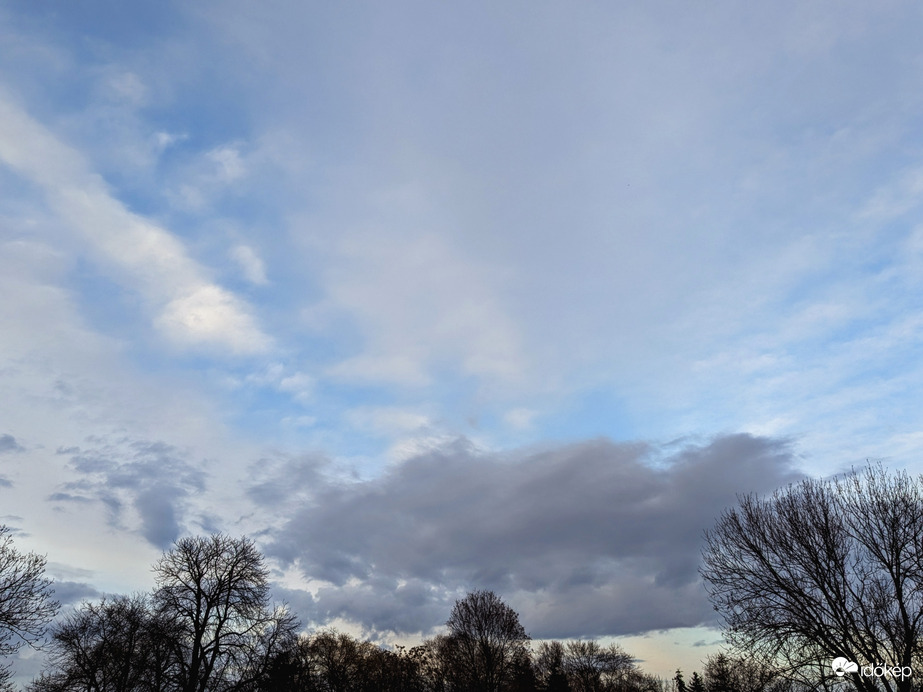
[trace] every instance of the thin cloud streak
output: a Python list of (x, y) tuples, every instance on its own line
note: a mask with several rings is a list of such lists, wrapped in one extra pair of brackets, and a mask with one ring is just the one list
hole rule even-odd
[(142, 292), (155, 314), (154, 323), (170, 341), (181, 347), (216, 347), (237, 354), (262, 353), (270, 347), (272, 341), (260, 331), (248, 307), (232, 293), (208, 280), (206, 270), (190, 258), (182, 243), (167, 231), (133, 213), (111, 195), (100, 177), (92, 173), (79, 153), (59, 141), (47, 130), (14, 104), (9, 95), (0, 90), (0, 160), (42, 188), (51, 205), (62, 220), (79, 230), (90, 243), (95, 254), (116, 271), (120, 281)]

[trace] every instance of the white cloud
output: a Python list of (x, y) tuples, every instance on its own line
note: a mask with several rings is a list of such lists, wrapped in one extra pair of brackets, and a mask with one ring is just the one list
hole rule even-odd
[(258, 168), (267, 162), (260, 160), (263, 154), (261, 150), (242, 152), (243, 143), (234, 141), (215, 147), (203, 153), (199, 153), (179, 169), (167, 193), (173, 204), (181, 209), (202, 214), (212, 212), (223, 196), (230, 194), (237, 195), (245, 195), (247, 191), (240, 186), (241, 181), (251, 176), (251, 170), (255, 164)]
[(347, 417), (350, 424), (364, 431), (391, 436), (411, 432), (415, 432), (432, 426), (432, 417), (416, 410), (394, 406), (374, 407), (358, 407), (348, 412)]
[(526, 430), (533, 427), (533, 423), (539, 412), (535, 410), (527, 408), (515, 408), (504, 414), (504, 420), (506, 424), (517, 430)]
[(162, 153), (169, 148), (178, 142), (188, 138), (186, 135), (182, 135), (161, 131), (154, 133), (153, 140), (157, 153)]
[(285, 392), (291, 394), (294, 400), (303, 404), (308, 402), (312, 396), (315, 383), (314, 378), (304, 373), (296, 372), (294, 374), (284, 377), (279, 381), (278, 386), (279, 391)]
[(352, 381), (395, 384), (405, 386), (423, 386), (428, 384), (432, 381), (429, 375), (425, 371), (420, 358), (411, 356), (395, 354), (382, 356), (378, 355), (364, 355), (346, 359), (326, 369), (326, 374), (330, 377)]
[(456, 438), (453, 434), (443, 433), (407, 437), (399, 440), (390, 446), (387, 452), (388, 459), (393, 463), (400, 463), (417, 457), (435, 452), (451, 444)]
[(293, 400), (301, 404), (309, 402), (312, 398), (315, 385), (315, 379), (306, 373), (298, 371), (291, 372), (283, 363), (275, 362), (268, 365), (260, 371), (250, 373), (244, 380), (247, 384), (258, 387), (268, 387), (280, 392), (289, 394)]
[[(42, 224), (26, 239), (0, 240), (0, 295), (12, 298), (0, 301), (0, 434), (12, 434), (25, 451), (5, 456), (2, 473), (15, 483), (15, 493), (4, 495), (5, 511), (23, 516), (22, 527), (30, 536), (24, 546), (74, 567), (94, 570), (94, 585), (106, 592), (127, 591), (150, 587), (149, 567), (157, 552), (132, 533), (108, 525), (102, 507), (71, 503), (50, 504), (48, 499), (62, 484), (80, 479), (65, 463), (69, 454), (56, 454), (54, 450), (108, 444), (121, 449), (132, 439), (158, 439), (187, 451), (191, 465), (207, 474), (209, 470), (205, 456), (221, 459), (221, 474), (215, 474), (206, 493), (192, 493), (188, 498), (189, 526), (201, 512), (235, 505), (236, 478), (241, 463), (254, 455), (253, 447), (222, 425), (218, 407), (187, 378), (165, 370), (151, 375), (138, 369), (124, 342), (96, 331), (82, 319), (76, 298), (66, 286), (73, 259), (54, 237), (45, 237), (49, 229)], [(222, 519), (235, 522), (240, 518), (233, 514)]]
[(130, 72), (120, 72), (110, 76), (106, 82), (106, 86), (111, 94), (117, 99), (125, 102), (132, 106), (139, 106), (144, 104), (147, 100), (149, 96), (149, 91), (141, 79), (137, 74)]
[(247, 173), (247, 169), (244, 162), (241, 157), (239, 149), (235, 146), (227, 145), (213, 149), (206, 154), (206, 158), (212, 162), (214, 166), (214, 175), (220, 181), (226, 183), (234, 182), (244, 177)]
[(881, 223), (889, 221), (903, 214), (920, 205), (923, 194), (923, 168), (916, 168), (906, 171), (898, 180), (890, 181), (877, 189), (873, 195), (858, 212), (857, 218), (861, 220)]
[(252, 248), (246, 245), (237, 245), (231, 250), (230, 254), (232, 258), (238, 265), (247, 281), (255, 285), (266, 285), (268, 281), (266, 276), (264, 263)]
[(227, 347), (234, 354), (260, 353), (266, 351), (271, 342), (259, 330), (241, 302), (225, 289), (213, 284), (204, 284), (196, 288), (188, 288), (190, 292), (169, 302), (154, 323), (175, 343), (182, 346), (211, 345)]
[(172, 342), (189, 347), (202, 345), (223, 348), (235, 353), (259, 353), (269, 348), (271, 340), (260, 330), (245, 303), (209, 280), (207, 270), (190, 257), (182, 242), (166, 230), (131, 212), (109, 192), (99, 176), (91, 173), (79, 154), (64, 144), (0, 93), (0, 161), (40, 186), (49, 202), (65, 224), (82, 233), (94, 253), (121, 283), (141, 292), (155, 314), (153, 321)]
[(309, 428), (314, 426), (317, 422), (317, 418), (313, 416), (306, 416), (287, 416), (281, 419), (282, 425), (291, 428)]
[(353, 317), (368, 340), (362, 354), (341, 361), (328, 371), (334, 376), (417, 386), (428, 384), (434, 370), (447, 364), (465, 374), (508, 383), (519, 379), (527, 361), (514, 320), (506, 314), (493, 287), (490, 271), (465, 257), (447, 238), (431, 233), (412, 233), (386, 227), (350, 235), (336, 250), (325, 278), (329, 304)]

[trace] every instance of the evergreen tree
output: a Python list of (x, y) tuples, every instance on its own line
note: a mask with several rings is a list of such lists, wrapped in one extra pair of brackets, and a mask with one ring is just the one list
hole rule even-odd
[(689, 692), (706, 692), (706, 690), (704, 682), (697, 672), (694, 672), (692, 676)]
[(708, 657), (705, 662), (703, 674), (705, 686), (708, 692), (738, 692), (734, 672), (734, 665), (730, 657), (726, 654), (722, 652)]

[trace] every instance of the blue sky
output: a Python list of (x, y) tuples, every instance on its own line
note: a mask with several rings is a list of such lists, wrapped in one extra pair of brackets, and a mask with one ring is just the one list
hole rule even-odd
[[(632, 642), (653, 668), (698, 661), (703, 648), (671, 643), (716, 640), (695, 575), (696, 538), (736, 492), (767, 492), (802, 473), (829, 475), (871, 458), (921, 472), (923, 303), (923, 51), (919, 46), (923, 9), (910, 2), (857, 3), (498, 3), (95, 2), (7, 2), (0, 10), (0, 431), (5, 519), (26, 547), (48, 554), (58, 580), (78, 595), (149, 587), (151, 561), (178, 535), (215, 530), (256, 535), (305, 622), (333, 621), (383, 639), (424, 634), (446, 619), (453, 597), (467, 588), (495, 587), (521, 611), (526, 628), (550, 636), (649, 636)], [(619, 538), (630, 496), (596, 496), (598, 478), (620, 485), (623, 476), (674, 508), (640, 533), (640, 553)], [(442, 565), (386, 559), (406, 540), (383, 531), (377, 548), (357, 538), (387, 518), (398, 518), (413, 532), (436, 531), (453, 551), (432, 553)], [(596, 564), (601, 544), (542, 527), (568, 525), (585, 494), (609, 546)], [(526, 577), (540, 551), (594, 567), (536, 581)], [(526, 527), (478, 529), (478, 512), (504, 512), (521, 506)], [(506, 501), (462, 481), (468, 468), (506, 489)], [(549, 500), (566, 469), (576, 485), (567, 503)], [(375, 498), (381, 514), (350, 523), (360, 498)], [(693, 605), (670, 619), (650, 602)], [(590, 622), (600, 602), (612, 603), (613, 619)], [(589, 617), (584, 629), (555, 608)], [(319, 536), (308, 521), (339, 527)], [(508, 570), (489, 556), (512, 554)]]

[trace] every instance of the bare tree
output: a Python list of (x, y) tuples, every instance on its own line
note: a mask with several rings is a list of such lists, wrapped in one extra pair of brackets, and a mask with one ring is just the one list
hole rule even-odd
[(254, 688), (261, 692), (320, 692), (317, 672), (310, 649), (310, 639), (305, 636), (300, 636), (290, 642), (274, 655), (262, 678)]
[(569, 688), (575, 692), (640, 692), (660, 689), (662, 681), (644, 673), (637, 666), (634, 658), (618, 644), (603, 646), (592, 640), (572, 640), (563, 645), (563, 665), (569, 684)]
[(62, 620), (55, 628), (50, 647), (51, 651), (43, 674), (29, 686), (32, 692), (160, 692), (167, 689), (173, 662), (170, 653), (172, 647), (168, 640), (168, 627), (153, 610), (148, 596), (141, 594), (130, 597), (118, 596), (95, 603), (85, 603)]
[(634, 658), (615, 644), (605, 648), (594, 640), (572, 640), (565, 645), (563, 663), (572, 689), (576, 692), (599, 692), (617, 685), (623, 687), (631, 672), (635, 670)]
[(445, 692), (451, 688), (451, 682), (453, 675), (454, 644), (449, 636), (440, 634), (430, 639), (425, 640), (422, 645), (411, 648), (408, 655), (414, 661), (416, 670), (423, 689), (427, 692)]
[(905, 671), (923, 663), (923, 482), (904, 473), (889, 474), (878, 464), (838, 480), (805, 480), (763, 499), (751, 495), (741, 498), (738, 507), (726, 511), (707, 535), (702, 573), (713, 604), (724, 619), (726, 639), (750, 657), (771, 663), (792, 679), (817, 689), (838, 680), (829, 664), (832, 659), (843, 656), (861, 667), (846, 676), (859, 691), (868, 692), (877, 689), (906, 692), (913, 688), (910, 676), (863, 676), (861, 665), (883, 665)]
[(535, 666), (538, 683), (548, 692), (572, 692), (565, 671), (565, 652), (564, 645), (559, 641), (541, 642), (535, 657)]
[(263, 676), (277, 654), (294, 635), (296, 621), (284, 608), (272, 608), (269, 602), (268, 571), (263, 564), (263, 558), (249, 539), (216, 534), (208, 537), (183, 538), (154, 565), (157, 587), (154, 597), (160, 612), (171, 618), (177, 641), (177, 688), (183, 692), (199, 692), (244, 689)]
[(455, 603), (447, 624), (452, 647), (455, 671), (467, 688), (477, 692), (498, 692), (511, 677), (517, 660), (526, 650), (527, 643), (530, 639), (519, 621), (518, 614), (508, 606), (492, 591), (474, 591)]
[(369, 674), (369, 664), (373, 656), (374, 646), (367, 642), (361, 642), (344, 633), (339, 633), (334, 630), (325, 630), (314, 635), (311, 639), (308, 647), (318, 678), (321, 682), (320, 688), (332, 692), (346, 692), (362, 689), (365, 677)]
[[(60, 604), (53, 599), (52, 581), (44, 576), (46, 561), (45, 557), (32, 553), (21, 553), (14, 548), (11, 528), (0, 526), (0, 656), (10, 657), (25, 645), (36, 647), (43, 641), (47, 624), (57, 613)], [(0, 686), (6, 686), (11, 676), (11, 663), (0, 667)]]
[(419, 669), (419, 656), (399, 645), (395, 651), (386, 650), (367, 641), (362, 641), (334, 630), (323, 630), (310, 636), (301, 635), (275, 657), (266, 674), (255, 689), (263, 692), (421, 692), (425, 689)]

